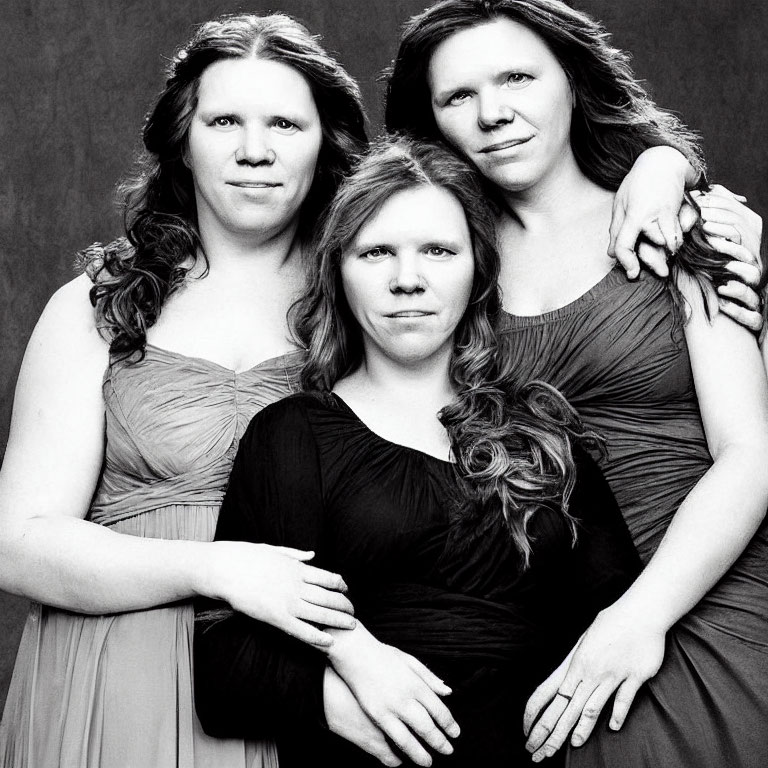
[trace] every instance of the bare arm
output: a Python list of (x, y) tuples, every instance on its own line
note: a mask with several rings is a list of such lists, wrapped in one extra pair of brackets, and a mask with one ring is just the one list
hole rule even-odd
[(673, 519), (655, 555), (632, 587), (615, 603), (599, 615), (571, 656), (534, 694), (525, 713), (528, 728), (558, 690), (573, 696), (569, 705), (553, 719), (553, 701), (530, 732), (529, 749), (540, 758), (552, 753), (563, 743), (578, 720), (571, 742), (577, 745), (588, 737), (603, 706), (616, 690), (611, 727), (620, 728), (640, 685), (657, 672), (663, 657), (665, 632), (703, 597), (743, 551), (765, 515), (768, 498), (768, 383), (754, 336), (721, 313), (708, 323), (700, 296), (687, 285), (681, 286), (692, 307), (692, 316), (685, 329), (697, 393), (713, 465), (690, 492)]
[[(282, 598), (271, 584), (275, 568), (284, 569), (286, 590), (322, 575), (341, 580), (301, 562), (312, 555), (286, 549), (261, 547), (258, 558), (253, 545), (164, 540), (124, 535), (84, 520), (97, 483), (103, 459), (105, 419), (101, 385), (108, 358), (107, 346), (96, 330), (88, 295), (90, 283), (84, 276), (66, 285), (50, 300), (30, 340), (18, 381), (10, 437), (0, 480), (0, 588), (47, 604), (84, 613), (102, 613), (142, 609), (201, 594), (243, 604), (254, 614), (265, 608), (263, 601), (281, 602)], [(262, 619), (280, 624), (284, 617), (261, 613)]]

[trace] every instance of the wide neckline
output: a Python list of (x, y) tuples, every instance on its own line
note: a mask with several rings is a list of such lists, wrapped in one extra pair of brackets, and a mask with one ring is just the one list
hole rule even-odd
[(388, 445), (435, 461), (442, 465), (455, 468), (457, 466), (456, 462), (449, 459), (444, 459), (422, 450), (395, 442), (384, 437), (373, 430), (367, 425), (347, 402), (339, 395), (335, 391), (331, 391), (330, 394), (343, 411), (349, 414), (368, 433), (379, 441)]
[(246, 369), (238, 370), (229, 367), (206, 358), (185, 354), (181, 352), (169, 349), (147, 342), (144, 348), (159, 355), (196, 363), (207, 368), (219, 370), (231, 376), (241, 376), (264, 368), (275, 367), (286, 367), (286, 363), (291, 362), (295, 359), (297, 363), (305, 354), (303, 350), (297, 349), (265, 359)]
[[(619, 282), (629, 280), (617, 261), (610, 270), (591, 287), (579, 296), (562, 306), (540, 314), (530, 315), (517, 315), (505, 309), (503, 314), (517, 326), (528, 326), (542, 324), (572, 315), (599, 298)], [(642, 271), (638, 280), (644, 276)]]

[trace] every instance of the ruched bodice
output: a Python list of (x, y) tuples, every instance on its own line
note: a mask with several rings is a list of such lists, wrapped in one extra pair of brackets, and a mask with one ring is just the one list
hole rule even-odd
[(675, 511), (698, 480), (711, 465), (694, 386), (688, 353), (682, 330), (673, 323), (672, 300), (666, 284), (644, 273), (638, 281), (630, 282), (619, 267), (614, 269), (591, 290), (566, 307), (536, 317), (507, 316), (503, 346), (513, 372), (523, 380), (539, 377), (559, 388), (577, 409), (587, 425), (606, 439), (607, 453), (601, 465), (623, 513), (641, 557), (646, 562), (655, 551)]
[(106, 448), (103, 474), (90, 511), (90, 520), (108, 525), (163, 506), (178, 504), (183, 505), (218, 506), (221, 502), (239, 439), (253, 415), (264, 406), (296, 390), (303, 354), (298, 352), (265, 361), (248, 370), (238, 373), (210, 361), (147, 345), (145, 357), (139, 362), (113, 361), (105, 373), (103, 388), (106, 411)]
[[(274, 744), (237, 739), (219, 740), (205, 736), (194, 713), (191, 654), (193, 619), (192, 603), (184, 601), (153, 609), (90, 617), (34, 603), (27, 619), (0, 732), (0, 764), (5, 768), (123, 768), (127, 765), (185, 768), (277, 768)], [(112, 360), (103, 378), (103, 391), (106, 413), (106, 446), (102, 475), (88, 516), (93, 522), (110, 526), (113, 531), (137, 537), (210, 541), (213, 537), (219, 510), (239, 441), (251, 417), (263, 407), (296, 391), (304, 353), (298, 352), (267, 360), (240, 374), (209, 361), (147, 345), (142, 361)]]
[[(673, 299), (666, 283), (644, 272), (638, 281), (629, 281), (617, 267), (586, 294), (560, 310), (533, 317), (507, 316), (503, 343), (513, 374), (521, 379), (541, 378), (557, 386), (577, 409), (588, 426), (604, 435), (608, 452), (599, 462), (617, 499), (643, 561), (650, 561), (680, 504), (712, 464), (705, 437), (684, 333), (674, 318)], [(587, 745), (569, 751), (568, 768), (722, 768), (764, 768), (768, 763), (768, 561), (768, 525), (765, 521), (744, 553), (711, 591), (667, 633), (665, 658), (660, 672), (640, 689), (624, 727), (616, 734), (607, 727), (608, 706)], [(724, 510), (723, 525), (736, 510)]]

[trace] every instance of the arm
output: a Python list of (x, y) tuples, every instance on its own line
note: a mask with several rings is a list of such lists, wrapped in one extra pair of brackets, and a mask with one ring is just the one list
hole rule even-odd
[[(247, 581), (238, 588), (270, 597), (270, 585), (261, 572), (247, 571), (251, 558), (222, 544), (143, 538), (121, 534), (84, 520), (97, 483), (103, 461), (105, 419), (101, 383), (108, 361), (107, 345), (97, 332), (88, 296), (90, 282), (83, 276), (63, 287), (48, 304), (30, 340), (18, 381), (10, 437), (0, 480), (0, 588), (64, 609), (95, 614), (148, 608), (198, 594), (219, 596), (231, 592), (230, 570), (237, 567)], [(295, 573), (304, 574), (306, 554), (271, 552), (272, 560), (285, 560)]]
[(610, 726), (619, 729), (641, 684), (657, 672), (662, 660), (666, 631), (704, 596), (743, 551), (764, 517), (768, 500), (768, 477), (764, 469), (768, 460), (768, 385), (754, 336), (721, 313), (708, 323), (699, 293), (687, 284), (680, 286), (692, 308), (686, 332), (695, 384), (713, 465), (690, 492), (673, 519), (655, 555), (625, 595), (601, 613), (582, 639), (561, 677), (560, 689), (577, 690), (551, 737), (544, 742), (540, 733), (533, 747), (549, 755), (560, 746), (578, 720), (571, 742), (578, 746), (590, 734), (597, 716), (612, 693), (617, 690)]
[[(659, 146), (645, 150), (637, 160), (617, 191), (614, 202), (608, 253), (619, 261), (631, 279), (638, 277), (641, 261), (660, 277), (669, 275), (665, 252), (674, 253), (682, 242), (683, 237), (680, 218), (684, 211), (685, 190), (693, 187), (698, 182), (700, 174), (678, 150), (667, 146)], [(656, 248), (636, 248), (637, 242), (642, 235)], [(691, 218), (683, 215), (688, 221), (688, 228), (692, 225)]]

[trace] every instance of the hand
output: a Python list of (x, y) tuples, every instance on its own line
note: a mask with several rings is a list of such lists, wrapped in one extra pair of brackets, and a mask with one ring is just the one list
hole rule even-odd
[(402, 762), (391, 749), (383, 732), (364, 711), (350, 689), (331, 667), (327, 667), (324, 679), (324, 704), (326, 720), (330, 731), (340, 736), (374, 757), (387, 766), (399, 766)]
[(352, 691), (362, 708), (371, 719), (402, 752), (417, 765), (430, 766), (433, 761), (419, 739), (436, 751), (448, 755), (454, 751), (445, 735), (455, 738), (459, 733), (459, 727), (440, 697), (450, 694), (451, 690), (424, 665), (412, 656), (378, 641), (359, 622), (353, 631), (334, 633), (335, 641), (328, 654), (329, 660), (335, 669)]
[(589, 737), (600, 714), (612, 694), (616, 692), (609, 726), (615, 731), (621, 728), (640, 685), (657, 673), (663, 660), (665, 633), (656, 627), (643, 624), (614, 605), (600, 613), (565, 661), (536, 690), (527, 703), (524, 716), (524, 730), (527, 736), (526, 748), (532, 753), (534, 763), (553, 755), (563, 744), (572, 730), (571, 745), (580, 746)]
[(333, 644), (333, 637), (312, 624), (349, 630), (355, 626), (352, 605), (343, 593), (347, 588), (341, 576), (306, 564), (315, 554), (290, 548), (243, 542), (216, 541), (212, 543), (212, 560), (203, 594), (229, 603), (232, 608), (255, 619), (269, 624), (306, 643), (324, 649)]
[(732, 193), (721, 185), (714, 185), (708, 193), (691, 193), (700, 208), (706, 240), (715, 250), (733, 259), (725, 266), (737, 278), (718, 287), (720, 309), (737, 322), (755, 332), (759, 331), (763, 326), (762, 299), (756, 290), (761, 283), (763, 267), (760, 255), (762, 231), (762, 218), (745, 205), (746, 198)]
[[(664, 277), (669, 274), (665, 252), (674, 254), (682, 243), (683, 231), (680, 221), (681, 215), (690, 220), (682, 208), (686, 184), (693, 170), (685, 157), (672, 147), (654, 147), (642, 153), (618, 189), (614, 200), (608, 254), (620, 262), (630, 279), (637, 278), (640, 270), (640, 260), (657, 275)], [(636, 244), (641, 235), (660, 248), (646, 249), (638, 254)]]

